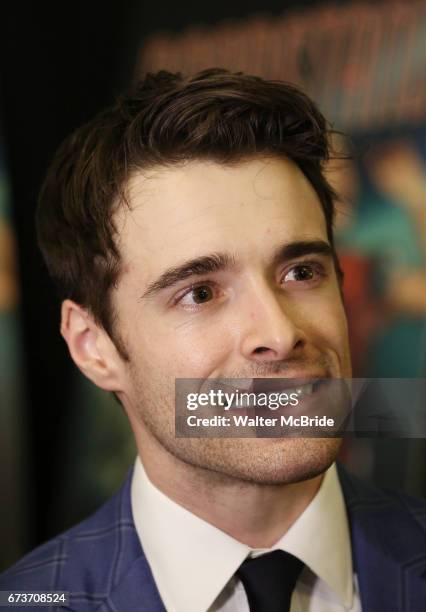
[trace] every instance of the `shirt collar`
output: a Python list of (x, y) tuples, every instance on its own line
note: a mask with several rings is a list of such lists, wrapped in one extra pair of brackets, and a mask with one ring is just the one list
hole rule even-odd
[[(137, 458), (131, 486), (131, 502), (136, 530), (149, 563), (160, 594), (167, 609), (173, 612), (204, 612), (208, 609), (248, 555), (263, 553), (267, 550), (253, 550), (187, 510), (166, 496), (149, 481), (139, 458)], [(326, 473), (320, 488), (313, 500), (288, 531), (270, 550), (281, 549), (293, 554), (300, 559), (331, 588), (347, 607), (352, 606), (353, 593), (352, 564), (348, 521), (336, 469), (334, 464)], [(190, 580), (191, 588), (187, 588)]]
[(349, 525), (344, 500), (339, 481), (335, 463), (327, 471), (316, 496), (280, 540), (271, 549), (281, 549), (294, 555), (304, 562), (339, 598), (346, 608), (350, 608), (353, 604), (353, 572)]
[(150, 566), (159, 591), (167, 610), (175, 612), (199, 612), (207, 610), (250, 552), (250, 548), (185, 509), (166, 496), (150, 482), (138, 457), (134, 470), (131, 489), (131, 503), (136, 529)]

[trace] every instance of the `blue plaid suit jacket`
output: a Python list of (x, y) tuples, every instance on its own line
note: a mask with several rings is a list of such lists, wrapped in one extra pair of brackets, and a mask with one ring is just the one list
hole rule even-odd
[[(70, 595), (68, 605), (48, 609), (88, 612), (161, 612), (165, 610), (154, 581), (149, 565), (139, 542), (132, 517), (130, 498), (131, 472), (122, 488), (95, 514), (70, 530), (43, 545), (29, 554), (0, 577), (0, 590), (44, 590), (67, 591)], [(387, 492), (362, 483), (339, 466), (339, 476), (348, 511), (351, 531), (354, 566), (358, 576), (363, 612), (426, 612), (426, 500), (417, 499), (393, 492)], [(27, 612), (29, 608), (13, 608)]]

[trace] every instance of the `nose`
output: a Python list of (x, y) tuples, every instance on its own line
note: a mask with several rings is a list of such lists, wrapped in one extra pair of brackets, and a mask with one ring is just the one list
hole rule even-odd
[(306, 340), (296, 316), (295, 305), (288, 303), (284, 296), (266, 285), (251, 289), (250, 296), (246, 296), (244, 311), (244, 316), (241, 321), (241, 353), (246, 359), (260, 363), (270, 361), (278, 361), (288, 359), (295, 356), (295, 351), (299, 351), (305, 344)]

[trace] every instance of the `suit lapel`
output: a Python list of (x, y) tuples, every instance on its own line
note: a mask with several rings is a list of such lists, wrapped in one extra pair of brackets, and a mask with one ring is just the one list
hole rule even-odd
[(359, 583), (362, 609), (368, 612), (407, 612), (420, 612), (425, 609), (426, 595), (426, 534), (408, 508), (397, 494), (385, 492), (360, 482), (339, 466), (339, 476), (346, 503), (351, 530), (353, 562)]
[[(131, 483), (133, 470), (131, 470), (120, 491), (86, 523), (84, 529), (79, 531), (73, 538), (85, 544), (85, 548), (70, 545), (68, 564), (80, 578), (80, 584), (75, 580), (71, 583), (68, 572), (68, 582), (64, 582), (64, 590), (73, 594), (70, 609), (80, 609), (91, 612), (166, 612), (160, 596), (135, 528), (131, 506)], [(88, 558), (90, 561), (85, 572), (81, 570)]]
[(148, 564), (145, 557), (141, 555), (132, 565), (123, 577), (119, 583), (112, 591), (104, 602), (101, 607), (95, 609), (100, 612), (109, 612), (113, 611), (122, 612), (165, 612), (165, 608), (160, 597)]

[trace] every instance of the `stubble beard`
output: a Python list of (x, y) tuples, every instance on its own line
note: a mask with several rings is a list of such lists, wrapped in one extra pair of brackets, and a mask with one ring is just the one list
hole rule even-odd
[(280, 438), (179, 438), (175, 437), (175, 412), (174, 383), (169, 387), (158, 377), (143, 381), (138, 369), (131, 366), (134, 395), (131, 408), (144, 435), (152, 438), (159, 452), (165, 452), (169, 461), (188, 467), (188, 471), (197, 471), (201, 477), (218, 481), (238, 481), (260, 485), (280, 485), (304, 481), (323, 473), (336, 460), (342, 440), (338, 438), (304, 438), (300, 437)]

